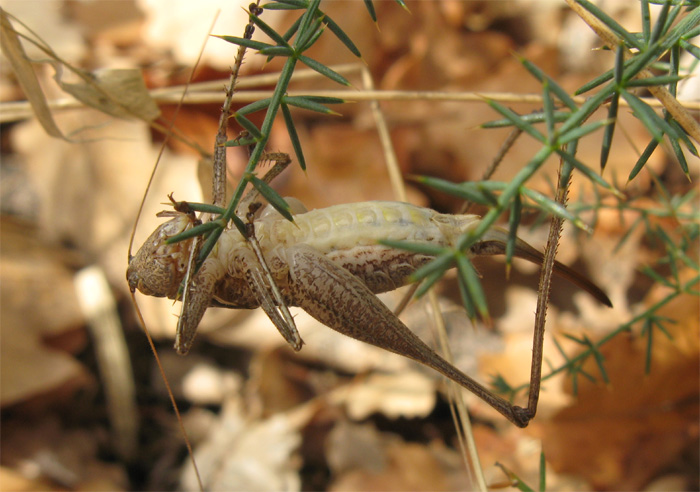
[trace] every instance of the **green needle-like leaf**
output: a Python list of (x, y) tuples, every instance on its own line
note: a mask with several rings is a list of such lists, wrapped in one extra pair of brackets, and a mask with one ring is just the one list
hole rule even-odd
[(298, 47), (303, 46), (306, 40), (304, 37), (310, 35), (310, 27), (313, 21), (315, 20), (318, 8), (320, 4), (320, 0), (311, 0), (308, 5), (305, 13), (301, 17), (301, 21), (299, 27), (299, 35), (295, 42), (295, 46)]
[(660, 143), (656, 139), (652, 139), (640, 156), (628, 177), (628, 182), (635, 178), (640, 171), (641, 171), (648, 161), (649, 158)]
[(460, 296), (463, 305), (467, 316), (472, 322), (476, 320), (476, 310), (468, 291), (468, 289), (462, 277), (458, 275), (457, 277)]
[(290, 211), (290, 208), (288, 204), (268, 183), (251, 173), (244, 176), (246, 180), (250, 181), (255, 188), (283, 217), (290, 221), (293, 221), (293, 217)]
[(272, 98), (265, 98), (260, 100), (259, 100), (249, 104), (239, 109), (236, 113), (239, 115), (245, 115), (249, 114), (268, 108)]
[(542, 83), (547, 82), (550, 91), (563, 103), (570, 109), (574, 111), (578, 109), (578, 108), (575, 102), (567, 92), (559, 84), (546, 74), (538, 67), (527, 59), (521, 57), (520, 61), (526, 69)]
[(481, 317), (486, 323), (490, 323), (490, 319), (486, 298), (484, 293), (477, 273), (473, 266), (463, 253), (456, 251), (455, 258), (459, 274), (464, 281), (469, 295), (477, 311)]
[[(672, 46), (670, 53), (670, 76), (679, 76), (680, 70), (680, 48), (678, 44)], [(677, 81), (669, 82), (669, 92), (673, 97), (677, 97)]]
[[(209, 235), (204, 242), (199, 253), (197, 260), (198, 264), (204, 261), (211, 252), (216, 244), (219, 238), (223, 232), (224, 228), (220, 226), (214, 229)], [(237, 222), (235, 219), (233, 224), (239, 225), (239, 222), (242, 226), (242, 222), (238, 217)], [(240, 233), (245, 235), (245, 228), (239, 228)], [(214, 222), (209, 222), (210, 225)]]
[(694, 45), (687, 41), (683, 39), (679, 42), (680, 47), (695, 58), (699, 60), (700, 60), (700, 47)]
[(299, 52), (304, 52), (311, 48), (321, 36), (325, 30), (326, 25), (325, 22), (325, 17), (319, 17), (314, 23), (312, 27), (311, 35), (306, 38), (303, 43), (299, 43)]
[[(479, 128), (485, 129), (506, 127), (513, 126), (513, 123), (507, 119), (503, 119), (499, 120), (495, 120), (488, 122), (479, 125)], [(545, 121), (545, 116), (543, 112), (537, 112), (521, 116), (522, 120), (530, 124), (541, 123)], [(552, 115), (553, 122), (562, 122), (568, 119), (571, 114), (569, 111), (555, 111)]]
[(430, 276), (434, 274), (438, 274), (438, 278), (443, 275), (445, 271), (452, 267), (454, 259), (452, 253), (446, 253), (439, 256), (434, 260), (416, 270), (411, 276), (411, 281), (417, 281), (422, 279), (426, 279), (419, 289), (419, 293), (423, 288), (423, 292), (427, 292), (430, 286), (425, 284), (431, 284), (430, 280)]
[(542, 450), (540, 454), (539, 473), (539, 492), (546, 492), (546, 463), (544, 451)]
[(395, 2), (405, 10), (408, 12), (410, 12), (410, 11), (407, 6), (404, 0), (395, 0)]
[(414, 297), (418, 299), (425, 295), (444, 275), (444, 271), (437, 270), (426, 276), (415, 293)]
[(624, 67), (624, 45), (618, 45), (616, 52), (615, 66), (613, 71), (616, 90), (612, 97), (608, 111), (608, 120), (612, 123), (605, 127), (601, 148), (600, 167), (602, 175), (608, 160), (616, 125), (619, 104), (620, 92)]
[(647, 265), (645, 265), (640, 268), (641, 272), (650, 278), (655, 282), (666, 286), (673, 289), (674, 286), (667, 278), (661, 275), (653, 269)]
[[(459, 197), (470, 202), (486, 205), (492, 204), (492, 199), (484, 193), (485, 188), (478, 188), (480, 183), (476, 182), (452, 183), (454, 182), (428, 176), (416, 176), (411, 178), (413, 180), (431, 187), (448, 194)], [(491, 189), (497, 189), (495, 182), (489, 182), (489, 186), (494, 187)], [(504, 183), (500, 183), (500, 188), (506, 187)]]
[(550, 214), (572, 222), (578, 227), (588, 232), (592, 232), (587, 225), (574, 215), (564, 206), (560, 203), (547, 197), (539, 192), (525, 188), (522, 188), (522, 193), (527, 197), (539, 205), (540, 208)]
[(688, 180), (692, 181), (689, 171), (688, 164), (683, 151), (680, 146), (677, 140), (673, 139), (670, 139), (670, 143), (675, 155), (682, 170)]
[(187, 202), (187, 206), (192, 210), (198, 212), (202, 212), (219, 215), (223, 215), (226, 210), (213, 204), (194, 202)]
[(275, 46), (270, 44), (258, 41), (251, 40), (244, 38), (232, 36), (222, 35), (213, 35), (211, 36), (216, 37), (228, 42), (256, 50), (261, 50), (267, 48), (272, 48)]
[(272, 39), (278, 46), (284, 47), (291, 48), (283, 36), (278, 33), (258, 16), (251, 16), (252, 21), (258, 29), (259, 29)]
[(640, 119), (647, 129), (659, 143), (663, 140), (664, 133), (666, 133), (672, 138), (679, 138), (676, 131), (648, 105), (642, 101), (637, 97), (626, 91), (622, 91), (622, 96), (628, 103), (633, 110), (636, 117)]
[(359, 58), (361, 57), (361, 53), (357, 47), (350, 38), (340, 27), (334, 20), (327, 16), (325, 16), (325, 22), (329, 30), (334, 33), (337, 38), (341, 41), (352, 54)]
[(640, 2), (642, 23), (642, 32), (644, 41), (647, 46), (650, 44), (651, 18), (649, 4), (649, 0), (641, 0)]
[(663, 76), (658, 76), (640, 79), (636, 79), (628, 81), (626, 84), (627, 87), (637, 87), (660, 86), (676, 83), (685, 79), (688, 77), (676, 75), (661, 75)]
[(665, 1), (663, 7), (659, 13), (651, 34), (649, 42), (650, 46), (654, 44), (661, 36), (665, 29), (666, 25), (666, 21), (671, 5), (671, 1)]
[(581, 6), (587, 10), (600, 21), (608, 27), (624, 40), (627, 45), (643, 51), (644, 46), (638, 41), (636, 37), (626, 30), (610, 16), (595, 5), (587, 0), (576, 0)]
[(591, 180), (610, 191), (618, 197), (622, 198), (625, 196), (591, 169), (567, 152), (561, 150), (557, 150), (557, 153), (567, 162), (575, 167)]
[(320, 16), (318, 16), (318, 7), (320, 3), (320, 0), (314, 0), (314, 5), (312, 9), (311, 5), (304, 14), (294, 43), (295, 48), (301, 53), (311, 45), (310, 40), (315, 37), (319, 30), (322, 29), (322, 22)]
[(613, 72), (615, 84), (619, 87), (621, 86), (624, 69), (624, 56), (625, 46), (622, 44), (618, 44), (616, 51), (616, 56), (614, 64)]
[(306, 7), (302, 7), (285, 3), (275, 2), (271, 2), (273, 3), (268, 3), (263, 6), (264, 9), (269, 10), (298, 10)]
[(265, 9), (271, 8), (274, 9), (276, 4), (280, 4), (287, 5), (291, 7), (294, 7), (298, 9), (302, 9), (308, 7), (308, 0), (277, 0), (273, 3), (268, 3), (262, 6)]
[(561, 133), (557, 141), (560, 147), (562, 146), (579, 139), (586, 135), (596, 131), (602, 127), (611, 124), (612, 120), (605, 120), (597, 121), (586, 124)]
[(414, 253), (437, 257), (444, 254), (449, 253), (450, 250), (446, 248), (427, 243), (420, 243), (408, 241), (403, 241), (386, 239), (382, 239), (378, 241), (378, 243), (387, 247), (397, 249), (409, 251)]
[(611, 122), (605, 127), (601, 146), (600, 169), (601, 174), (603, 173), (609, 157), (609, 153), (612, 146), (612, 141), (614, 133), (619, 104), (619, 94), (616, 93), (612, 99), (608, 111), (608, 116), (607, 121)]
[(259, 53), (271, 57), (279, 56), (283, 57), (287, 57), (294, 56), (295, 52), (294, 49), (288, 46), (270, 46), (272, 47), (267, 47), (259, 49)]
[(299, 60), (310, 68), (336, 82), (346, 86), (350, 86), (351, 85), (347, 79), (333, 70), (317, 61), (303, 55), (299, 55)]
[(263, 138), (261, 132), (255, 124), (244, 116), (239, 114), (234, 114), (235, 118), (238, 123), (257, 141)]
[(281, 104), (281, 108), (283, 116), (292, 145), (298, 162), (302, 170), (306, 171), (306, 162), (298, 135), (294, 123), (290, 110), (286, 104)]
[(512, 260), (515, 250), (517, 238), (517, 230), (520, 223), (522, 207), (522, 201), (521, 203), (520, 192), (514, 196), (510, 212), (508, 237), (505, 248), (506, 268), (506, 278), (509, 278), (512, 264)]
[(545, 120), (548, 140), (550, 144), (556, 140), (555, 125), (553, 114), (554, 112), (554, 105), (549, 88), (549, 83), (546, 78), (543, 82), (543, 100)]
[(537, 140), (543, 143), (547, 142), (547, 138), (543, 135), (530, 124), (529, 124), (516, 113), (498, 102), (491, 100), (487, 100), (487, 103), (506, 118), (512, 122), (515, 127), (527, 133)]
[(366, 8), (373, 22), (377, 23), (377, 18), (375, 9), (372, 0), (363, 0)]
[(281, 99), (283, 103), (289, 105), (325, 114), (335, 115), (339, 116), (340, 114), (317, 102), (313, 97), (303, 96), (285, 96)]
[(611, 69), (599, 76), (586, 83), (574, 92), (575, 95), (580, 95), (589, 91), (607, 82), (613, 78), (613, 70)]
[(166, 244), (172, 244), (196, 237), (218, 229), (222, 229), (222, 224), (218, 221), (211, 221), (199, 225), (185, 231), (170, 238), (166, 239)]
[(698, 156), (698, 152), (695, 146), (685, 132), (680, 126), (677, 121), (673, 120), (670, 115), (665, 118), (668, 122), (676, 131), (680, 136), (680, 140), (682, 140), (686, 146), (686, 147), (690, 153), (697, 157)]

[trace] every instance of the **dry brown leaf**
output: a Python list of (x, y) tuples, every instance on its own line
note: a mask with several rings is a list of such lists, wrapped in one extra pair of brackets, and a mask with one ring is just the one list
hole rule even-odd
[[(700, 331), (697, 313), (700, 308), (698, 298), (690, 295), (680, 295), (657, 313), (675, 319), (678, 323), (666, 326), (675, 339), (669, 340), (657, 331), (654, 341), (651, 374), (644, 374), (646, 340), (638, 338), (617, 337), (601, 349), (610, 381), (607, 386), (590, 382), (580, 377), (577, 403), (563, 410), (549, 422), (544, 424), (544, 450), (555, 471), (580, 475), (600, 490), (639, 490), (661, 471), (679, 460), (687, 450), (697, 448), (700, 434), (699, 417), (700, 360), (699, 355)], [(592, 374), (598, 374), (594, 361), (589, 361), (584, 368)]]
[(378, 432), (373, 426), (351, 424), (340, 422), (331, 432), (327, 441), (327, 452), (329, 465), (336, 476), (328, 489), (335, 491), (355, 491), (413, 490), (418, 491), (458, 490), (469, 486), (469, 482), (458, 454), (438, 443), (426, 445), (405, 442), (394, 434)]
[(260, 402), (262, 414), (266, 416), (289, 410), (312, 398), (314, 394), (312, 390), (313, 377), (309, 368), (303, 366), (300, 362), (287, 347), (283, 346), (273, 350), (267, 350), (257, 351), (250, 365), (251, 376), (250, 381), (251, 388), (255, 388), (256, 395)]

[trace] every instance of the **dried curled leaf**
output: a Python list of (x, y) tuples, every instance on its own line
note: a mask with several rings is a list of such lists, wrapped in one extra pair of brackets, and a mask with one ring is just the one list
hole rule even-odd
[(57, 69), (55, 79), (62, 89), (75, 97), (87, 106), (119, 118), (136, 118), (146, 121), (151, 121), (158, 117), (160, 113), (159, 108), (151, 98), (146, 87), (139, 69), (114, 69), (102, 71), (94, 74), (82, 73), (83, 83), (69, 83), (62, 81), (61, 71)]

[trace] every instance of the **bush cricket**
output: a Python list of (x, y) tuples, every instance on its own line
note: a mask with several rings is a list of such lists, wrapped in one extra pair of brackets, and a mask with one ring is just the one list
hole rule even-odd
[[(291, 317), (279, 313), (286, 306), (298, 306), (327, 326), (345, 335), (412, 359), (432, 368), (476, 394), (517, 426), (525, 427), (534, 414), (499, 397), (447, 362), (410, 331), (375, 295), (396, 289), (411, 282), (411, 274), (431, 260), (431, 256), (392, 248), (379, 244), (380, 239), (402, 240), (442, 247), (454, 246), (458, 238), (478, 224), (479, 216), (441, 214), (429, 209), (398, 202), (368, 202), (338, 205), (308, 212), (295, 200), (295, 213), (292, 223), (268, 204), (257, 217), (247, 213), (249, 232), (246, 238), (235, 228), (227, 229), (192, 279), (192, 287), (178, 324), (175, 347), (180, 354), (188, 353), (198, 325), (206, 309), (211, 306), (241, 309), (262, 307), (293, 349), (300, 350), (303, 343)], [(177, 299), (193, 248), (191, 239), (169, 244), (167, 240), (188, 229), (197, 221), (191, 211), (164, 212), (174, 217), (157, 228), (130, 262), (127, 274), (130, 289), (149, 295)], [(466, 252), (468, 256), (504, 254), (508, 232), (493, 227)], [(609, 299), (598, 287), (564, 265), (555, 263), (555, 272), (577, 284), (601, 302), (610, 305)], [(521, 240), (516, 241), (515, 256), (536, 263), (541, 262), (542, 254)], [(254, 189), (243, 202), (253, 204), (257, 193)], [(265, 179), (279, 171), (273, 168)], [(188, 206), (181, 202), (178, 209)]]
[[(542, 355), (536, 346), (544, 329), (543, 322), (536, 325), (528, 408), (517, 406), (491, 392), (442, 358), (407, 328), (375, 295), (412, 283), (412, 273), (433, 259), (434, 255), (396, 249), (379, 244), (379, 240), (408, 241), (437, 248), (455, 247), (461, 236), (478, 226), (480, 219), (477, 215), (450, 215), (400, 202), (370, 202), (338, 205), (309, 212), (297, 201), (291, 199), (293, 220), (277, 211), (283, 208), (273, 202), (260, 212), (257, 208), (259, 193), (291, 162), (287, 154), (266, 154), (265, 159), (278, 162), (238, 204), (233, 218), (236, 228), (220, 228), (220, 236), (210, 252), (195, 269), (195, 262), (200, 250), (200, 236), (176, 242), (170, 240), (198, 224), (191, 204), (173, 201), (176, 210), (161, 213), (172, 218), (157, 228), (129, 261), (127, 278), (131, 292), (183, 300), (175, 344), (177, 352), (184, 355), (189, 351), (199, 323), (206, 309), (213, 306), (240, 309), (262, 308), (294, 350), (300, 350), (303, 343), (287, 306), (298, 306), (325, 325), (348, 336), (415, 360), (437, 371), (474, 393), (519, 427), (525, 427), (536, 413)], [(245, 49), (240, 45), (221, 115), (214, 153), (213, 202), (220, 211), (225, 201), (225, 159), (226, 125), (232, 114), (230, 100)], [(462, 253), (468, 256), (504, 254), (509, 232), (493, 227)], [(552, 270), (585, 289), (603, 304), (612, 305), (605, 293), (591, 282), (558, 262), (553, 262)], [(541, 265), (544, 256), (524, 241), (516, 239), (514, 255)], [(245, 38), (250, 40), (255, 19), (263, 10), (251, 3)], [(261, 149), (265, 142), (258, 140), (254, 152)]]

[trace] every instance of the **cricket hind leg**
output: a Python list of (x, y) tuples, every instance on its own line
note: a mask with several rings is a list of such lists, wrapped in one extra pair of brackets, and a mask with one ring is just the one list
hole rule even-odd
[(514, 405), (496, 395), (442, 358), (413, 333), (358, 279), (349, 272), (307, 245), (298, 245), (288, 249), (286, 254), (290, 269), (291, 288), (294, 305), (298, 305), (323, 324), (347, 336), (407, 357), (432, 368), (475, 394), (519, 427), (525, 427), (533, 416), (525, 409)]

